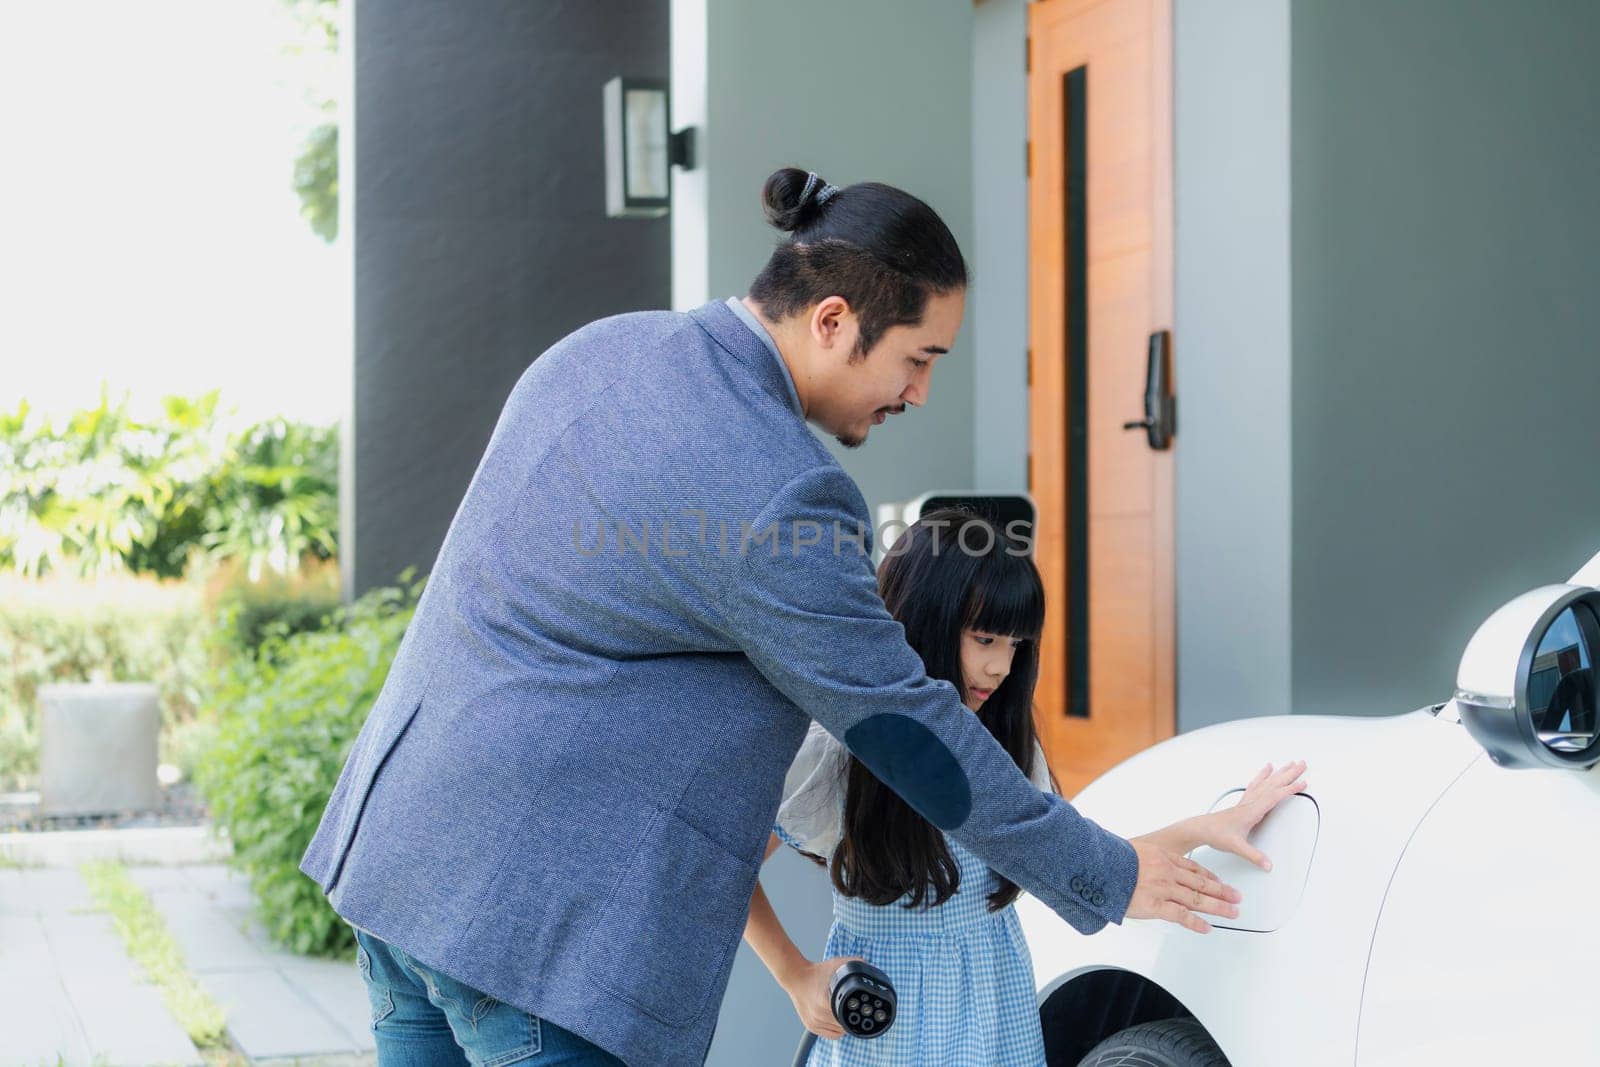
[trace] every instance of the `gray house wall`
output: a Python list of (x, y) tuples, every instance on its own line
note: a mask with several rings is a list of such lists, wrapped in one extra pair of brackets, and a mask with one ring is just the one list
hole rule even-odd
[(1600, 354), (1593, 323), (1594, 294), (1600, 287), (1600, 63), (1600, 6), (1575, 0), (1507, 4), (1492, 0), (1299, 0), (1293, 8), (1293, 702), (1296, 713), (1393, 714), (1450, 695), (1460, 654), (1473, 629), (1494, 607), (1525, 589), (1569, 577), (1600, 545)]
[(614, 74), (667, 77), (669, 12), (667, 0), (549, 0), (461, 5), (408, 0), (358, 4), (353, 21), (355, 124), (352, 234), (355, 276), (353, 408), (347, 426), (343, 559), (348, 592), (389, 583), (408, 565), (428, 571), (512, 384), (533, 359), (572, 329), (608, 314), (667, 305), (670, 298), (669, 221), (605, 218), (601, 86)]
[(1289, 0), (1177, 0), (1173, 8), (1174, 92), (1174, 371), (1180, 420), (1175, 459), (1178, 728), (1187, 730), (1230, 719), (1291, 711), (1291, 420), (1290, 403)]
[(990, 493), (1026, 492), (1029, 441), (1028, 372), (1029, 305), (1027, 181), (1024, 148), (1028, 136), (1027, 77), (1024, 66), (1028, 3), (1024, 0), (984, 0), (974, 6), (973, 58), (971, 87), (974, 238), (968, 252), (975, 269), (968, 305), (973, 309), (974, 395), (973, 439), (974, 489)]
[[(674, 121), (702, 123), (703, 172), (680, 184), (688, 200), (674, 229), (675, 300), (680, 306), (743, 293), (781, 236), (762, 220), (759, 196), (765, 177), (782, 165), (806, 166), (837, 185), (872, 179), (902, 187), (928, 202), (944, 219), (969, 255), (973, 236), (971, 90), (973, 6), (970, 0), (817, 0), (802, 7), (765, 0), (679, 0), (674, 6), (674, 72), (685, 104), (697, 64), (703, 72), (703, 112), (680, 107)], [(872, 507), (934, 489), (970, 489), (973, 476), (973, 309), (969, 306), (964, 327), (951, 354), (940, 359), (928, 404), (874, 431), (865, 447), (846, 451), (825, 437)]]
[[(674, 125), (697, 124), (703, 169), (680, 179), (674, 219), (674, 305), (744, 293), (780, 236), (762, 220), (758, 193), (768, 173), (791, 163), (812, 169), (838, 185), (873, 179), (906, 188), (939, 211), (970, 258), (974, 246), (971, 114), (974, 10), (971, 0), (817, 0), (801, 7), (764, 0), (673, 0)], [(930, 403), (873, 431), (865, 447), (846, 451), (824, 436), (871, 506), (932, 490), (973, 487), (974, 305), (969, 301), (964, 329), (934, 375)], [(712, 1067), (785, 1062), (803, 1033), (791, 1003), (748, 947), (741, 945), (708, 1063)], [(762, 880), (796, 943), (815, 960), (823, 944), (831, 913), (827, 874), (785, 850), (770, 861)]]

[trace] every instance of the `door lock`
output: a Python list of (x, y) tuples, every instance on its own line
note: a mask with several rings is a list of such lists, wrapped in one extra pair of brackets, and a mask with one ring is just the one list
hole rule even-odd
[(1123, 423), (1124, 430), (1145, 429), (1151, 450), (1168, 450), (1176, 431), (1176, 400), (1170, 390), (1170, 358), (1171, 340), (1170, 331), (1160, 330), (1150, 334), (1148, 345), (1147, 380), (1144, 398), (1144, 419)]

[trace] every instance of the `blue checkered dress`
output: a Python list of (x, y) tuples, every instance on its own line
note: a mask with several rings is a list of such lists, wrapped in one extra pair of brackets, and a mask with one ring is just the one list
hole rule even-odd
[[(833, 892), (833, 923), (820, 959), (859, 956), (886, 972), (897, 992), (897, 1018), (888, 1033), (876, 1038), (817, 1039), (807, 1062), (808, 1067), (1044, 1067), (1046, 1062), (1031, 959), (1014, 906), (990, 913), (987, 897), (999, 887), (999, 879), (976, 855), (946, 837), (946, 844), (961, 873), (958, 892), (937, 908), (905, 909), (903, 902), (879, 907)], [(790, 777), (790, 790), (773, 831), (790, 846), (813, 855), (831, 854), (839, 832), (838, 746), (813, 729)]]

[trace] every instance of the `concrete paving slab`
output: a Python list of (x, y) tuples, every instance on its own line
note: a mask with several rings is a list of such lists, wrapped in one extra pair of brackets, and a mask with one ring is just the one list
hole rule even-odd
[(370, 1025), (371, 1007), (367, 992), (353, 958), (346, 960), (309, 959), (287, 955), (278, 962), (278, 969), (302, 995), (320, 1008), (350, 1039), (354, 1048), (365, 1050), (376, 1049)]
[(151, 900), (183, 954), (189, 969), (195, 973), (218, 970), (241, 970), (271, 966), (270, 961), (259, 945), (246, 936), (228, 915), (211, 904), (205, 895), (190, 888), (151, 894)]
[(197, 1048), (168, 1012), (155, 986), (134, 982), (129, 975), (64, 975), (63, 983), (84, 1028), (92, 1056), (113, 1067), (149, 1067), (153, 1065), (196, 1065), (202, 1062)]
[(89, 1062), (89, 1045), (69, 998), (59, 979), (56, 964), (40, 919), (36, 914), (18, 915), (0, 915), (0, 1036), (0, 1064), (55, 1064), (58, 1055), (72, 1065)]
[(25, 977), (30, 974), (40, 976), (55, 973), (55, 962), (40, 919), (35, 913), (0, 915), (0, 976)]
[(193, 1064), (200, 1062), (199, 1051), (166, 1009), (155, 986), (149, 985), (127, 953), (107, 914), (42, 914), (38, 918), (53, 957), (58, 979), (85, 1035), (90, 1055), (110, 1065)]
[[(94, 911), (85, 885), (75, 869), (0, 869), (0, 1067), (62, 1063), (77, 1067), (195, 1063), (199, 1054), (129, 958), (109, 916)], [(128, 867), (128, 874), (148, 895), (183, 953), (191, 973), (228, 1014), (230, 1037), (250, 1059), (323, 1067), (371, 1067), (375, 1057), (367, 995), (353, 961), (301, 958), (273, 944), (255, 914), (255, 902), (242, 876), (220, 865), (167, 867)]]
[(11, 888), (16, 892), (16, 910), (38, 914), (62, 914), (87, 911), (92, 905), (87, 886), (75, 869), (28, 869), (9, 872), (19, 876)]
[(44, 1064), (54, 1067), (58, 1062), (66, 1067), (88, 1067), (92, 1060), (90, 1045), (66, 992), (51, 971), (8, 972), (10, 957), (0, 956), (0, 1054), (0, 1065), (28, 1067)]
[(149, 894), (178, 891), (187, 892), (198, 892), (198, 888), (193, 885), (182, 867), (169, 867), (150, 866), (146, 867), (129, 867), (125, 869), (131, 881)]
[(236, 908), (222, 908), (222, 912), (232, 924), (252, 942), (269, 954), (285, 951), (272, 940), (253, 907), (248, 909)]
[(253, 1059), (325, 1055), (360, 1051), (344, 1031), (300, 994), (279, 971), (267, 969), (243, 971), (215, 971), (196, 975), (201, 985), (223, 1007), (229, 1018), (229, 1033), (245, 1054)]
[(192, 887), (206, 894), (220, 907), (251, 909), (255, 907), (256, 901), (245, 876), (225, 866), (212, 864), (187, 866), (180, 869), (186, 882)]
[(25, 872), (17, 869), (0, 868), (0, 916), (16, 914), (33, 914), (32, 901), (24, 877)]
[(41, 914), (39, 918), (57, 965), (63, 974), (113, 971), (126, 974), (131, 978), (136, 972), (108, 914), (82, 913), (78, 914)]

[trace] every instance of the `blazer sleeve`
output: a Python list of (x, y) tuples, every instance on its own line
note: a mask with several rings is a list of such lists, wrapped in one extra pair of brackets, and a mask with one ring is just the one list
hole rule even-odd
[(953, 684), (927, 678), (921, 661), (880, 599), (869, 557), (871, 539), (865, 502), (849, 477), (837, 465), (812, 468), (783, 486), (741, 532), (719, 601), (727, 634), (769, 680), (922, 815), (996, 870), (1052, 908), (1075, 928), (1088, 934), (1123, 919), (1137, 879), (1137, 858), (1130, 844), (1084, 817), (1060, 797), (1040, 791), (962, 703)]

